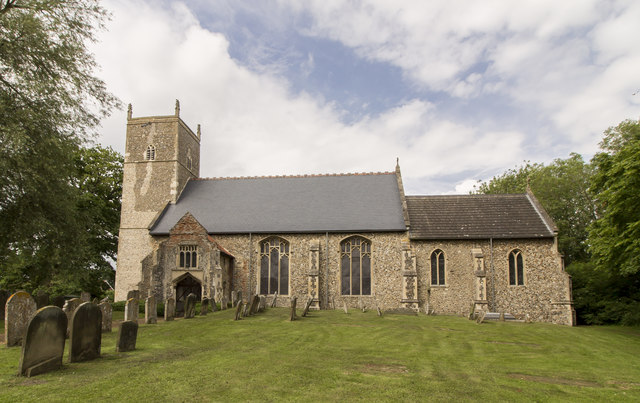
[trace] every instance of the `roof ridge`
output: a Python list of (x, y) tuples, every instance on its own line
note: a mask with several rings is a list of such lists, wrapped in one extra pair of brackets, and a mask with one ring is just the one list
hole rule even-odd
[(452, 194), (430, 195), (407, 195), (406, 197), (412, 198), (417, 197), (452, 197), (450, 198), (457, 197), (495, 197), (516, 196), (525, 197), (528, 195), (525, 193), (498, 193), (496, 194)]
[(367, 172), (345, 173), (341, 173), (313, 174), (284, 175), (255, 176), (248, 176), (226, 177), (207, 177), (193, 178), (192, 180), (204, 181), (205, 180), (230, 180), (253, 179), (261, 179), (284, 178), (299, 178), (322, 177), (356, 176), (379, 175), (395, 175), (395, 172), (385, 171), (380, 172)]

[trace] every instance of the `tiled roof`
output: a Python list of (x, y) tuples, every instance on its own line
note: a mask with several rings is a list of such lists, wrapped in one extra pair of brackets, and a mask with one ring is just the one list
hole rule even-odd
[(397, 178), (394, 172), (377, 173), (265, 177), (200, 179), (189, 181), (176, 204), (169, 205), (158, 219), (150, 231), (152, 235), (165, 235), (185, 213), (189, 212), (212, 234), (245, 233), (290, 233), (390, 231), (406, 231)]
[(557, 230), (554, 224), (531, 194), (504, 194), (502, 195), (462, 195), (440, 196), (407, 196), (406, 200), (410, 221), (410, 239), (477, 239), (500, 238), (543, 238), (552, 237)]

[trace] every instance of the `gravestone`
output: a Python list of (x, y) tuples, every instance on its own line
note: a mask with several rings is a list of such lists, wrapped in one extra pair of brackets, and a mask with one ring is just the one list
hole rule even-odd
[(64, 312), (60, 308), (53, 306), (47, 306), (38, 310), (29, 322), (22, 347), (22, 351), (19, 363), (18, 375), (29, 377), (51, 371), (61, 368), (65, 342), (67, 326), (67, 318)]
[(216, 302), (215, 297), (212, 296), (211, 300), (210, 298), (210, 305), (212, 313), (217, 311), (217, 306)]
[(343, 309), (346, 314), (348, 314), (348, 310), (346, 302), (347, 301), (343, 301)]
[(207, 298), (203, 298), (201, 302), (201, 308), (200, 315), (205, 317), (208, 311), (209, 303), (209, 299)]
[(243, 317), (245, 317), (249, 316), (249, 305), (251, 304), (247, 303), (245, 305), (244, 303), (243, 313)]
[(64, 306), (65, 302), (66, 302), (64, 297), (62, 296), (56, 296), (51, 299), (51, 305), (55, 306), (62, 309)]
[(273, 299), (270, 306), (272, 308), (274, 308), (276, 305), (278, 294), (277, 290), (273, 297)]
[(313, 298), (309, 297), (306, 304), (302, 314), (302, 317), (306, 317), (309, 311), (309, 309), (313, 301)]
[(239, 302), (242, 302), (243, 301), (242, 296), (242, 292), (243, 291), (239, 290), (237, 292), (237, 298)]
[(377, 315), (381, 317), (382, 316), (383, 316), (382, 312), (379, 306), (377, 306)]
[(175, 314), (175, 305), (176, 307), (175, 299), (171, 298), (168, 298), (165, 303), (164, 318), (165, 321), (170, 321), (174, 320)]
[(135, 350), (138, 328), (138, 323), (135, 321), (125, 321), (120, 324), (116, 341), (116, 352), (124, 352), (131, 351)]
[(5, 342), (7, 347), (17, 346), (21, 344), (26, 333), (29, 322), (31, 318), (36, 311), (36, 304), (32, 297), (25, 291), (18, 291), (11, 296), (7, 301), (5, 307)]
[(294, 321), (296, 318), (296, 311), (297, 297), (293, 297), (291, 300), (291, 306), (290, 317), (290, 321)]
[(139, 290), (129, 290), (127, 294), (127, 300), (134, 298), (137, 300), (141, 299), (140, 298), (140, 294)]
[(259, 304), (258, 311), (260, 312), (264, 312), (266, 308), (266, 296), (262, 295), (259, 298)]
[(197, 296), (193, 293), (190, 293), (186, 298), (185, 303), (184, 314), (184, 318), (187, 319), (194, 318), (195, 314), (195, 310), (196, 300)]
[(8, 291), (6, 290), (0, 290), (0, 320), (4, 320), (5, 316), (5, 306), (8, 299), (10, 295)]
[(67, 337), (69, 336), (71, 329), (71, 321), (73, 314), (78, 307), (79, 307), (82, 302), (79, 298), (72, 298), (72, 299), (65, 301), (65, 303), (63, 307), (63, 310), (66, 315), (68, 320)]
[(83, 291), (82, 293), (81, 291), (81, 295), (80, 299), (84, 302), (90, 302), (91, 300), (91, 294), (88, 292)]
[(157, 305), (155, 297), (153, 295), (146, 298), (145, 303), (145, 324), (157, 324)]
[(258, 313), (259, 306), (260, 300), (260, 296), (256, 294), (257, 295), (254, 295), (252, 304), (251, 309), (251, 314), (253, 315)]
[(98, 306), (89, 302), (85, 302), (78, 307), (72, 316), (71, 325), (69, 357), (69, 362), (78, 362), (90, 360), (100, 357), (102, 329), (102, 312)]
[(124, 320), (126, 321), (130, 320), (133, 321), (138, 321), (139, 305), (138, 300), (134, 298), (131, 298), (126, 301), (125, 305)]
[(241, 319), (241, 315), (243, 306), (242, 302), (239, 302), (236, 307), (235, 317), (234, 320), (238, 320)]
[(44, 291), (40, 291), (36, 294), (35, 298), (37, 309), (39, 309), (49, 305), (49, 301), (50, 295)]
[(231, 295), (232, 307), (236, 307), (238, 301), (237, 298), (237, 291), (233, 290), (232, 292), (231, 290)]
[(102, 313), (102, 324), (101, 329), (103, 333), (110, 333), (112, 330), (112, 314), (113, 310), (111, 304), (107, 301), (103, 300), (98, 306)]

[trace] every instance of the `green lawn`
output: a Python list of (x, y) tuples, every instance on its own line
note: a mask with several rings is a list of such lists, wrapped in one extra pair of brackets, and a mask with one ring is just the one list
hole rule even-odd
[(102, 358), (91, 362), (68, 364), (59, 371), (30, 378), (16, 377), (20, 348), (0, 347), (0, 401), (170, 401), (261, 401), (287, 400), (316, 401), (364, 401), (469, 400), (603, 401), (640, 400), (640, 329), (619, 327), (564, 327), (555, 325), (493, 322), (480, 325), (459, 317), (387, 315), (378, 318), (374, 312), (313, 311), (310, 317), (288, 322), (288, 309), (276, 308), (238, 322), (232, 321), (233, 309), (196, 318), (140, 327), (136, 352), (115, 353), (116, 331), (103, 336)]

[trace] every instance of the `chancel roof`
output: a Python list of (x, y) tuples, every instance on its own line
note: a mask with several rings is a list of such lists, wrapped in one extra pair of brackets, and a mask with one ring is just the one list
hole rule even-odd
[(417, 196), (407, 196), (406, 199), (410, 223), (410, 239), (452, 239), (527, 238), (544, 238), (553, 237), (557, 229), (551, 219), (540, 205), (532, 194), (469, 195)]
[(395, 172), (384, 173), (241, 178), (219, 178), (189, 180), (176, 204), (169, 204), (149, 231), (153, 235), (166, 235), (184, 214), (189, 212), (212, 234), (253, 233), (302, 233), (335, 232), (398, 231), (407, 231), (403, 215), (401, 197)]

